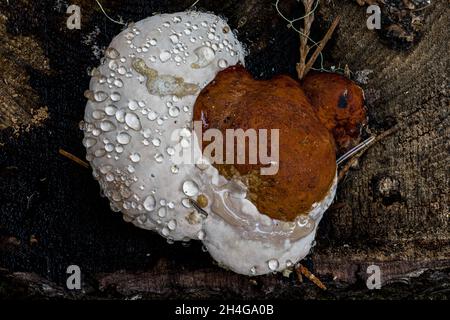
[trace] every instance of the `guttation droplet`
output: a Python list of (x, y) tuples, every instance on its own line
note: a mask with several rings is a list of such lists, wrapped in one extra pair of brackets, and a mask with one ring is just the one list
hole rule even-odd
[(161, 207), (158, 211), (158, 216), (162, 218), (166, 216), (167, 209), (165, 207)]
[(107, 93), (106, 93), (103, 91), (98, 91), (94, 93), (94, 98), (96, 102), (100, 102), (105, 101), (108, 97)]
[(118, 122), (122, 123), (125, 122), (125, 111), (124, 109), (120, 109), (116, 112), (115, 116)]
[(117, 142), (119, 142), (121, 144), (125, 145), (129, 143), (131, 139), (131, 137), (128, 133), (124, 132), (120, 132), (117, 136)]
[(101, 130), (105, 132), (111, 131), (115, 129), (116, 129), (116, 127), (111, 121), (105, 120), (101, 122), (100, 125)]
[(147, 118), (151, 121), (153, 121), (157, 118), (157, 114), (152, 110), (148, 113)]
[(105, 146), (105, 150), (108, 152), (112, 152), (114, 149), (114, 145), (110, 143), (107, 143)]
[(120, 93), (116, 92), (112, 92), (114, 93), (111, 93), (110, 98), (112, 101), (116, 102), (120, 100), (121, 98), (121, 97)]
[(169, 36), (170, 39), (173, 44), (174, 44), (178, 43), (179, 39), (178, 35), (174, 34), (173, 34)]
[(173, 219), (169, 221), (167, 225), (167, 227), (170, 229), (168, 230), (172, 230), (172, 231), (176, 229), (177, 223), (175, 219)]
[(149, 211), (153, 211), (155, 209), (156, 201), (153, 195), (148, 195), (144, 201), (143, 205), (145, 209), (145, 210)]
[(94, 156), (99, 157), (101, 157), (105, 155), (106, 151), (105, 149), (98, 149), (94, 152)]
[(166, 150), (167, 154), (170, 155), (174, 155), (175, 153), (175, 149), (171, 147), (168, 147)]
[(116, 59), (120, 57), (120, 53), (114, 48), (110, 47), (105, 50), (105, 56), (108, 58), (112, 59)]
[(197, 185), (194, 181), (190, 180), (188, 180), (184, 182), (182, 187), (183, 191), (184, 194), (190, 197), (197, 195), (199, 190)]
[(224, 59), (219, 59), (218, 62), (218, 66), (223, 69), (227, 67), (228, 67), (228, 62)]
[(203, 68), (210, 64), (214, 59), (215, 57), (215, 51), (210, 48), (206, 46), (202, 46), (194, 50), (194, 52), (197, 57), (197, 61), (191, 64), (191, 67), (195, 69)]
[(160, 163), (162, 162), (164, 158), (162, 154), (159, 153), (155, 155), (154, 158), (156, 162)]
[(153, 137), (152, 142), (153, 145), (158, 147), (159, 145), (160, 147), (161, 141), (159, 138), (154, 138)]
[(135, 111), (133, 110), (137, 110), (139, 106), (137, 101), (135, 100), (130, 100), (128, 103), (128, 107), (129, 109)]
[(111, 116), (115, 114), (117, 110), (117, 107), (113, 106), (114, 105), (110, 105), (106, 107), (105, 108), (105, 113), (109, 116)]
[(83, 143), (86, 148), (89, 148), (93, 146), (97, 143), (97, 140), (93, 138), (88, 137), (84, 139)]
[(139, 131), (141, 128), (141, 124), (139, 119), (137, 115), (133, 113), (126, 113), (125, 118), (125, 122), (127, 125), (128, 126), (134, 130)]
[(165, 50), (160, 53), (159, 57), (161, 61), (161, 62), (165, 62), (169, 60), (171, 57), (171, 53), (169, 51)]
[(170, 108), (169, 107), (169, 112), (168, 110), (169, 116), (173, 117), (177, 117), (180, 113), (180, 109), (178, 107), (174, 106)]
[(268, 264), (269, 269), (273, 271), (274, 271), (279, 267), (279, 263), (278, 260), (274, 259), (272, 259), (267, 262)]
[(130, 160), (133, 162), (139, 162), (141, 158), (140, 154), (138, 153), (134, 153), (130, 155)]
[(115, 79), (117, 80), (114, 80), (114, 85), (119, 88), (123, 87), (123, 81), (119, 79)]
[(190, 199), (186, 198), (184, 198), (181, 202), (183, 206), (187, 208), (191, 208), (192, 206), (191, 201), (190, 203)]
[(125, 75), (127, 71), (125, 67), (124, 66), (120, 66), (117, 70), (117, 74), (118, 73), (121, 75)]
[(303, 227), (307, 226), (308, 222), (309, 222), (309, 218), (306, 216), (300, 216), (297, 220), (297, 224), (299, 227)]

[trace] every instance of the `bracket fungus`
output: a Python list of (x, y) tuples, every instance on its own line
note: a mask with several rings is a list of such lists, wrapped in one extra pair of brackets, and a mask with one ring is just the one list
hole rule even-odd
[[(279, 171), (274, 175), (261, 175), (257, 169), (265, 165), (259, 161), (253, 164), (232, 161), (228, 164), (214, 164), (211, 173), (219, 178), (211, 178), (211, 182), (207, 184), (205, 193), (214, 201), (204, 210), (210, 213), (203, 225), (207, 235), (214, 235), (206, 238), (204, 244), (213, 257), (221, 264), (239, 273), (254, 275), (283, 270), (303, 258), (308, 254), (314, 239), (316, 230), (323, 213), (333, 200), (337, 183), (336, 174), (336, 163), (334, 142), (331, 134), (318, 118), (298, 82), (287, 76), (279, 76), (267, 81), (255, 80), (241, 65), (222, 70), (211, 83), (203, 89), (196, 101), (194, 109), (194, 121), (201, 121), (204, 129), (217, 128), (225, 135), (227, 130), (236, 128), (262, 130), (276, 128), (279, 133)], [(223, 153), (230, 143), (236, 145), (237, 139), (225, 143)], [(251, 151), (249, 142), (246, 146), (245, 154), (249, 155)], [(203, 152), (208, 144), (202, 142)]]
[[(88, 99), (83, 125), (86, 156), (105, 195), (110, 201), (112, 210), (122, 212), (124, 219), (141, 228), (152, 230), (171, 240), (201, 240), (212, 256), (221, 266), (245, 275), (259, 275), (283, 270), (292, 266), (309, 253), (320, 219), (334, 198), (337, 182), (334, 138), (298, 82), (286, 76), (280, 76), (268, 81), (255, 81), (244, 68), (244, 49), (224, 20), (212, 14), (189, 11), (170, 14), (158, 14), (131, 25), (113, 39), (100, 66), (94, 72), (86, 95)], [(205, 147), (195, 129), (194, 120), (200, 120), (203, 128), (230, 129), (278, 129), (280, 133), (278, 173), (264, 176), (254, 172), (265, 166), (260, 162), (249, 164), (216, 164), (203, 154)], [(316, 93), (312, 91), (312, 101)]]
[[(90, 83), (83, 127), (85, 136), (83, 142), (87, 150), (87, 158), (93, 169), (93, 175), (99, 182), (104, 194), (108, 197), (113, 211), (121, 211), (125, 220), (142, 228), (156, 231), (168, 239), (177, 240), (197, 239), (202, 237), (202, 218), (192, 219), (192, 214), (195, 210), (189, 199), (196, 198), (201, 181), (194, 165), (175, 162), (177, 150), (191, 146), (193, 137), (190, 128), (194, 103), (200, 89), (210, 82), (223, 67), (223, 60), (230, 66), (244, 61), (244, 50), (224, 20), (212, 14), (190, 11), (177, 13), (156, 15), (132, 24), (114, 38), (106, 51), (102, 63), (95, 71)], [(199, 67), (192, 67), (199, 59), (198, 48), (209, 48), (208, 63), (204, 63)]]
[(364, 93), (362, 88), (347, 78), (339, 74), (322, 72), (311, 72), (302, 80), (302, 86), (311, 102), (315, 111), (323, 125), (333, 134), (337, 148), (340, 153), (344, 152), (359, 142), (361, 129), (366, 123), (367, 119), (364, 104)]

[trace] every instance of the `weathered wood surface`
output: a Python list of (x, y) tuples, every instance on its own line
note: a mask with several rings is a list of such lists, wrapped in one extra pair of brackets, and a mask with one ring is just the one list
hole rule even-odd
[[(122, 27), (107, 20), (93, 1), (72, 1), (82, 6), (82, 30), (68, 30), (65, 26), (67, 1), (12, 1), (0, 3), (0, 34), (4, 40), (0, 45), (0, 126), (0, 193), (3, 199), (0, 205), (0, 268), (0, 295), (47, 297), (138, 297), (149, 298), (178, 297), (273, 297), (296, 298), (409, 297), (448, 297), (450, 264), (449, 199), (449, 106), (448, 79), (450, 10), (447, 0), (436, 0), (422, 13), (424, 17), (422, 38), (408, 51), (394, 50), (382, 43), (377, 33), (366, 29), (366, 11), (353, 1), (322, 1), (313, 37), (319, 38), (336, 14), (343, 16), (340, 25), (325, 52), (326, 65), (348, 65), (357, 78), (370, 70), (364, 87), (370, 116), (369, 129), (376, 134), (395, 125), (401, 129), (368, 151), (340, 185), (336, 201), (321, 224), (316, 247), (306, 263), (331, 288), (326, 294), (307, 282), (300, 285), (292, 278), (272, 275), (250, 279), (219, 269), (197, 243), (185, 248), (178, 244), (170, 245), (158, 236), (132, 227), (110, 212), (107, 201), (99, 197), (98, 187), (88, 171), (57, 155), (60, 147), (82, 157), (81, 133), (76, 129), (84, 111), (83, 91), (88, 87), (87, 68), (98, 64), (97, 54)], [(276, 13), (271, 1), (200, 1), (198, 7), (226, 16), (250, 51), (246, 65), (255, 76), (265, 78), (281, 73), (295, 74), (295, 64), (298, 59), (298, 37)], [(191, 1), (111, 1), (104, 7), (111, 16), (136, 21), (156, 12), (174, 12), (190, 7)], [(78, 264), (83, 271), (84, 291), (75, 293), (64, 290), (66, 266)], [(379, 293), (365, 290), (366, 266), (374, 263), (380, 265), (385, 285)], [(291, 17), (300, 16), (297, 1), (283, 1), (282, 9)]]

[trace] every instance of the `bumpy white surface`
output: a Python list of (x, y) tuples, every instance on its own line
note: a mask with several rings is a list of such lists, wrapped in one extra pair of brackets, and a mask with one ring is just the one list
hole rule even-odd
[[(192, 180), (197, 183), (194, 165), (177, 165), (171, 160), (174, 152), (181, 146), (186, 147), (190, 140), (190, 130), (182, 129), (191, 127), (193, 106), (199, 91), (192, 95), (181, 96), (169, 95), (162, 96), (150, 94), (146, 86), (146, 77), (133, 69), (133, 61), (139, 58), (159, 74), (182, 78), (185, 83), (195, 84), (201, 89), (212, 80), (219, 71), (228, 66), (244, 61), (244, 50), (224, 20), (212, 14), (193, 12), (183, 12), (152, 16), (136, 23), (116, 36), (105, 53), (105, 59), (92, 78), (90, 88), (86, 95), (90, 98), (86, 106), (84, 130), (85, 134), (84, 144), (87, 148), (87, 158), (92, 165), (94, 177), (98, 180), (114, 211), (122, 211), (125, 219), (142, 228), (157, 231), (166, 237), (175, 240), (197, 238), (202, 223), (190, 223), (185, 219), (193, 210), (186, 201), (182, 202), (187, 196), (183, 193), (182, 186), (185, 181)], [(178, 128), (179, 133), (173, 140), (172, 135)]]
[[(82, 125), (85, 135), (83, 142), (87, 150), (87, 158), (104, 193), (109, 198), (113, 211), (122, 211), (124, 219), (141, 228), (156, 231), (168, 239), (177, 240), (201, 239), (214, 259), (222, 266), (244, 275), (257, 275), (282, 270), (294, 264), (308, 254), (313, 242), (319, 221), (334, 197), (336, 186), (336, 180), (325, 198), (314, 206), (307, 218), (300, 218), (291, 224), (271, 219), (261, 213), (245, 196), (246, 190), (220, 176), (215, 168), (207, 163), (197, 165), (179, 162), (179, 152), (193, 149), (194, 162), (201, 152), (195, 135), (191, 130), (193, 106), (200, 90), (210, 82), (220, 70), (244, 61), (244, 51), (225, 21), (215, 15), (190, 11), (180, 13), (157, 15), (138, 22), (115, 37), (105, 52), (105, 58), (99, 68), (95, 70), (86, 96), (89, 100), (86, 107), (85, 120)], [(187, 199), (195, 199), (202, 193), (208, 201), (205, 211), (207, 216), (198, 213)], [(137, 60), (144, 69), (137, 67)]]
[[(260, 275), (272, 272), (281, 271), (294, 265), (308, 254), (314, 241), (318, 225), (325, 211), (333, 201), (336, 192), (337, 178), (335, 178), (333, 184), (325, 198), (312, 209), (308, 216), (294, 222), (299, 229), (306, 229), (304, 236), (296, 238), (288, 235), (282, 236), (276, 235), (273, 231), (270, 235), (266, 233), (262, 236), (258, 236), (253, 232), (243, 232), (241, 228), (237, 228), (226, 222), (220, 217), (221, 213), (210, 208), (210, 214), (204, 223), (205, 238), (203, 242), (213, 258), (220, 264), (238, 273), (248, 275)], [(267, 217), (260, 215), (257, 209), (253, 208), (255, 215), (255, 226), (263, 225)], [(249, 200), (237, 198), (236, 208), (242, 207), (242, 202)], [(270, 219), (276, 226), (289, 223)], [(252, 212), (247, 211), (246, 216), (252, 215)], [(237, 214), (243, 210), (236, 210)]]

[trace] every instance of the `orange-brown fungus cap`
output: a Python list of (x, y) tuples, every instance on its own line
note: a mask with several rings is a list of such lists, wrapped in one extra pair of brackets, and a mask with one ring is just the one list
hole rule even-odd
[(311, 72), (303, 80), (302, 87), (309, 98), (319, 118), (322, 122), (333, 134), (339, 152), (344, 152), (359, 142), (359, 136), (361, 127), (366, 121), (366, 116), (363, 91), (359, 86), (347, 78), (339, 74)]
[[(242, 66), (235, 66), (220, 72), (212, 82), (202, 90), (196, 101), (194, 108), (194, 120), (202, 120), (203, 130), (211, 128), (219, 129), (225, 138), (225, 129), (267, 129), (270, 138), (270, 129), (279, 129), (279, 169), (276, 175), (260, 175), (260, 168), (269, 165), (255, 164), (214, 165), (226, 177), (238, 177), (249, 187), (249, 197), (260, 211), (273, 218), (292, 222), (299, 214), (307, 214), (314, 203), (322, 200), (327, 193), (334, 179), (336, 170), (334, 141), (330, 133), (319, 120), (298, 82), (286, 76), (280, 76), (267, 81), (254, 80)], [(203, 149), (211, 142), (203, 141)], [(248, 139), (246, 146), (248, 156)]]

